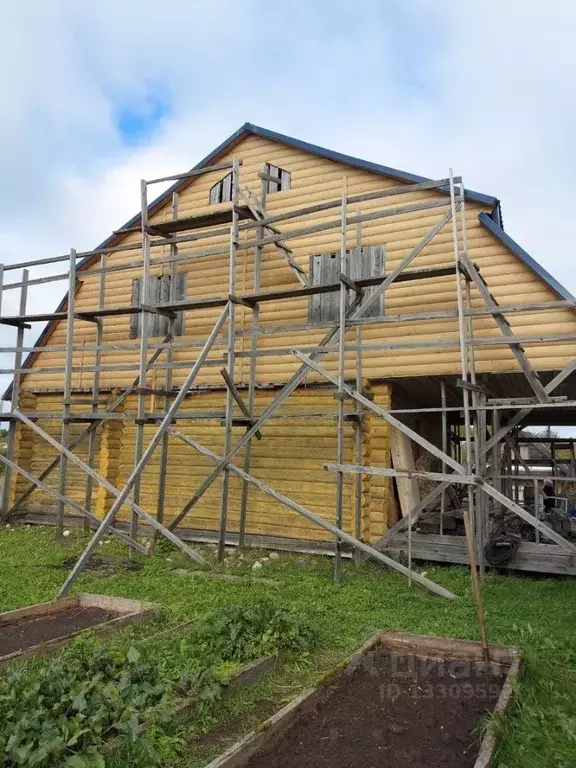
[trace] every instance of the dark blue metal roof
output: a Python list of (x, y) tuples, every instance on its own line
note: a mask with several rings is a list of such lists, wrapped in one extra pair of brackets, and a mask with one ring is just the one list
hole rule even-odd
[(559, 297), (564, 300), (574, 300), (574, 296), (563, 286), (531, 256), (515, 242), (493, 218), (484, 212), (481, 212), (478, 217), (481, 224), (489, 231), (510, 251), (514, 254), (536, 275), (545, 282), (552, 291)]

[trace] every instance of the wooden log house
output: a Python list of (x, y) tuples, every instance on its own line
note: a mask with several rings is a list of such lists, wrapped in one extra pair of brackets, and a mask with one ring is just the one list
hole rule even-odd
[[(307, 287), (338, 285), (342, 271), (341, 254), (346, 252), (349, 305), (358, 282), (364, 280), (364, 297), (377, 288), (369, 280), (391, 273), (450, 209), (448, 185), (425, 188), (427, 179), (320, 147), (246, 123), (194, 168), (213, 171), (185, 175), (146, 207), (146, 237), (165, 243), (152, 249), (148, 276), (142, 274), (142, 214), (135, 216), (77, 264), (74, 281), (74, 324), (70, 351), (68, 300), (63, 299), (19, 373), (16, 406), (50, 435), (71, 445), (95, 421), (99, 425), (73, 449), (115, 487), (122, 488), (140, 450), (147, 444), (222, 311), (223, 299), (235, 294), (232, 380), (249, 413), (234, 402), (231, 442), (238, 442), (252, 417), (260, 415), (301, 364), (292, 350), (310, 354), (339, 318), (339, 290), (307, 294)], [(448, 410), (444, 427), (462, 423), (462, 363), (452, 223), (445, 225), (366, 313), (365, 322), (347, 332), (343, 374), (345, 381), (358, 384), (375, 404), (400, 411), (397, 417), (440, 448), (443, 439), (442, 396)], [(502, 314), (485, 311), (487, 299), (474, 281), (467, 280), (467, 356), (473, 348), (474, 378), (492, 399), (517, 398), (538, 402), (525, 366), (542, 388), (576, 358), (576, 320), (573, 297), (511, 238), (503, 227), (500, 201), (494, 196), (465, 190), (458, 238), (493, 302), (506, 310), (507, 333), (517, 344), (503, 343)], [(312, 370), (249, 444), (249, 473), (334, 523), (339, 477), (325, 464), (363, 465), (417, 467), (422, 453), (385, 421), (350, 400), (344, 401), (341, 443), (339, 448), (337, 390)], [(231, 474), (228, 479), (227, 534), (235, 541), (244, 503), (247, 540), (304, 549), (332, 547), (331, 535)], [(424, 494), (416, 479), (347, 473), (342, 480), (342, 528), (367, 542), (376, 542)], [(140, 505), (170, 525), (214, 466), (212, 461), (169, 437), (144, 469), (137, 490)], [(220, 455), (224, 454), (227, 387), (221, 371), (230, 361), (226, 326), (179, 410), (178, 430)], [(201, 540), (215, 538), (221, 520), (221, 483), (213, 483), (179, 526), (183, 535)], [(13, 420), (13, 461), (36, 478), (58, 454), (21, 421)], [(29, 484), (23, 475), (12, 473), (7, 505), (34, 522), (56, 520), (58, 501), (39, 487), (18, 503)], [(102, 519), (114, 497), (69, 462), (61, 492)], [(140, 369), (144, 311), (135, 311), (145, 304), (156, 309), (147, 313), (145, 348), (148, 360), (172, 328), (173, 335), (144, 379), (106, 419), (101, 414), (134, 380)], [(230, 283), (230, 226), (234, 196), (232, 160), (239, 160), (235, 270)], [(575, 411), (551, 406), (545, 412), (546, 423), (570, 424)], [(568, 377), (553, 395), (575, 400), (573, 382)], [(337, 375), (338, 352), (328, 352), (321, 364)], [(512, 414), (496, 408), (487, 417), (505, 420)], [(541, 423), (543, 410), (534, 409), (527, 422)], [(124, 505), (118, 519), (127, 523), (132, 512)], [(298, 218), (289, 215), (303, 208), (312, 209)], [(269, 226), (258, 226), (258, 219), (274, 218)], [(246, 467), (243, 451), (233, 461)], [(198, 237), (177, 242), (184, 232)], [(65, 515), (78, 514), (67, 505)]]

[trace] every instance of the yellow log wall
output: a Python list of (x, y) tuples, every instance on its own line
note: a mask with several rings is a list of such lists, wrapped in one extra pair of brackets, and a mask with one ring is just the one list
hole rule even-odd
[[(292, 172), (292, 189), (269, 195), (267, 207), (271, 215), (339, 197), (345, 175), (351, 195), (398, 185), (397, 181), (346, 166), (252, 135), (221, 160), (242, 157), (241, 185), (259, 191), (258, 171), (268, 161)], [(477, 215), (486, 208), (469, 200), (465, 205), (469, 255), (477, 265), (499, 303), (512, 304), (555, 300), (551, 290), (477, 221)], [(364, 352), (362, 373), (369, 378), (454, 374), (460, 370), (458, 348)], [(442, 216), (445, 208), (413, 212), (365, 223), (362, 230), (363, 245), (384, 244), (387, 250), (387, 270), (392, 269)], [(386, 312), (390, 314), (456, 309), (456, 297), (454, 276), (392, 285), (386, 295)], [(289, 325), (307, 322), (308, 300), (300, 299), (261, 304), (260, 319), (263, 327), (287, 326), (285, 331), (260, 337), (259, 348), (304, 346), (318, 342), (325, 331), (291, 331)], [(120, 349), (103, 354), (103, 365), (132, 364), (132, 371), (105, 371), (102, 375), (102, 387), (125, 386), (137, 374), (138, 340), (129, 341), (129, 316), (106, 318), (104, 343), (132, 345), (132, 350)], [(214, 255), (183, 264), (178, 268), (186, 273), (186, 295), (191, 299), (227, 294), (228, 255)], [(457, 340), (456, 320), (448, 319), (416, 323), (365, 326), (363, 337), (367, 343), (378, 341)], [(521, 335), (569, 333), (576, 331), (576, 317), (569, 309), (509, 315), (514, 333)], [(177, 339), (190, 347), (176, 351), (175, 359), (183, 363), (194, 358), (195, 348), (208, 334), (220, 312), (219, 308), (186, 312), (186, 335)], [(299, 286), (278, 250), (270, 244), (264, 248), (261, 282), (262, 291)], [(216, 206), (206, 206), (210, 187), (226, 172), (215, 172), (194, 179), (180, 195), (179, 216), (213, 211)], [(576, 355), (576, 344), (570, 343), (526, 345), (527, 355), (537, 370), (558, 370)], [(339, 228), (289, 240), (298, 262), (307, 270), (309, 255), (339, 249)], [(411, 269), (453, 264), (452, 236), (449, 224), (411, 264)], [(256, 377), (260, 383), (282, 383), (297, 366), (290, 353), (259, 358)], [(109, 274), (106, 287), (106, 307), (130, 305), (132, 280), (140, 275), (140, 269)], [(477, 370), (509, 372), (520, 370), (508, 346), (478, 348)], [(428, 190), (363, 203), (350, 207), (364, 212), (438, 198), (448, 203), (447, 196)], [(252, 293), (254, 268), (252, 251), (239, 251), (236, 293)], [(77, 312), (98, 306), (98, 277), (90, 278), (88, 268), (77, 296)], [(62, 372), (26, 374), (23, 385), (29, 388), (59, 388), (63, 382)], [(94, 362), (94, 352), (77, 351), (73, 363), (84, 368), (74, 376), (74, 387), (91, 387), (92, 374), (85, 369)], [(338, 208), (279, 224), (283, 232), (338, 218)], [(95, 325), (78, 319), (75, 323), (75, 342), (80, 345), (95, 343)], [(204, 247), (228, 247), (228, 235), (180, 246), (180, 254), (192, 254)], [(474, 336), (501, 337), (490, 316), (474, 319)], [(46, 352), (36, 358), (33, 368), (63, 366), (64, 352)], [(203, 369), (197, 381), (198, 385), (220, 384), (218, 369)], [(137, 250), (111, 255), (110, 264), (130, 263), (141, 257)], [(56, 323), (48, 344), (65, 343), (66, 322)], [(251, 312), (237, 307), (237, 330), (249, 330)], [(234, 376), (240, 382), (248, 380), (249, 360), (238, 359)], [(171, 219), (169, 203), (152, 217), (152, 223)], [(147, 383), (162, 386), (164, 373), (150, 373)], [(249, 340), (247, 336), (237, 341), (237, 352), (249, 351)], [(354, 377), (354, 353), (347, 360), (347, 375)], [(185, 368), (175, 371), (175, 384), (181, 383), (187, 372)], [(355, 225), (348, 229), (349, 246), (355, 246)], [(168, 264), (152, 267), (153, 275), (169, 271)], [(225, 352), (223, 344), (215, 348), (211, 358), (220, 358)], [(167, 247), (153, 250), (152, 257), (168, 256)], [(137, 242), (140, 236), (134, 233), (125, 237), (125, 243)], [(254, 230), (241, 233), (241, 242), (254, 237)], [(473, 305), (482, 306), (482, 299), (473, 291)], [(336, 359), (332, 355), (325, 363), (334, 370)]]
[[(279, 412), (286, 418), (269, 421), (263, 429), (262, 441), (253, 440), (250, 473), (329, 521), (334, 522), (336, 475), (324, 469), (324, 463), (336, 461), (336, 404), (333, 387), (311, 386), (297, 389)], [(321, 529), (278, 502), (250, 487), (248, 499), (247, 533), (317, 541), (330, 541), (331, 537)], [(215, 465), (178, 439), (170, 438), (167, 471), (165, 521), (170, 523)], [(123, 487), (133, 467), (136, 430), (132, 420), (107, 422), (99, 428), (99, 449), (96, 469), (118, 488)], [(363, 488), (362, 529), (365, 540), (374, 540), (383, 534), (386, 518), (386, 486), (380, 487), (379, 478), (370, 478)], [(219, 526), (221, 477), (210, 488), (182, 525), (193, 530), (217, 531)], [(220, 419), (180, 421), (177, 428), (221, 456), (225, 432)], [(142, 474), (140, 502), (145, 511), (155, 515), (160, 466), (160, 448)], [(374, 416), (366, 416), (364, 428), (367, 461), (369, 453), (368, 446), (372, 445), (372, 461), (376, 456), (387, 465), (387, 428), (385, 422), (376, 425)], [(203, 411), (224, 410), (224, 391), (198, 392), (187, 400), (184, 410)], [(242, 481), (231, 474), (228, 519), (228, 531), (238, 532)], [(354, 475), (345, 475), (344, 494), (344, 529), (354, 534)], [(69, 497), (83, 504), (85, 492), (85, 473), (69, 464), (67, 490)], [(40, 438), (34, 438), (32, 472), (37, 476), (55, 454)], [(54, 512), (57, 505), (54, 499), (37, 489), (26, 507), (31, 511)], [(102, 517), (110, 506), (113, 497), (100, 487), (95, 487), (95, 514)], [(345, 463), (354, 463), (354, 428), (352, 422), (345, 422)], [(278, 390), (259, 390), (256, 394), (256, 413), (261, 412), (276, 394)], [(389, 386), (381, 384), (374, 387), (376, 402), (389, 406)], [(56, 406), (52, 396), (38, 396), (35, 408), (47, 410)], [(59, 440), (58, 423), (39, 420), (39, 425)], [(330, 412), (321, 418), (289, 417), (297, 413), (315, 413)], [(136, 411), (136, 397), (126, 400), (125, 413), (132, 414)], [(155, 430), (154, 425), (145, 425), (145, 444), (150, 440)], [(128, 521), (131, 513), (128, 507), (122, 507), (118, 519)], [(87, 440), (75, 451), (81, 458), (86, 459)], [(245, 429), (238, 427), (234, 429), (234, 443), (240, 438)], [(243, 454), (239, 453), (236, 463), (243, 467)], [(52, 484), (57, 483), (58, 471), (54, 470)], [(74, 434), (85, 425), (74, 425)]]
[[(17, 464), (23, 469), (28, 472), (32, 472), (32, 459), (35, 437), (33, 432), (20, 422), (17, 422), (15, 427), (14, 446), (14, 457)], [(27, 480), (17, 472), (12, 470), (10, 474), (11, 479), (10, 484), (10, 491), (8, 499), (8, 508), (10, 508), (18, 496), (25, 491), (29, 484)], [(36, 397), (33, 393), (23, 392), (20, 397), (20, 408), (32, 411), (36, 408)]]
[[(29, 439), (31, 443), (30, 456), (30, 471), (36, 478), (52, 460), (60, 454), (34, 433)], [(66, 497), (84, 506), (86, 497), (86, 473), (69, 460), (67, 471)], [(27, 503), (26, 508), (31, 511), (55, 510), (57, 505), (55, 498), (41, 489), (36, 489)], [(55, 393), (34, 396), (34, 410), (40, 410), (44, 412), (57, 413), (62, 411), (62, 396)], [(62, 421), (58, 419), (48, 420), (40, 419), (36, 422), (49, 434), (60, 442)], [(71, 423), (69, 427), (69, 444), (87, 427), (82, 423)], [(57, 466), (44, 482), (59, 491), (59, 469)], [(88, 441), (86, 438), (73, 452), (85, 462), (88, 458)], [(98, 456), (101, 433), (96, 430), (96, 456)], [(86, 409), (88, 406), (74, 406), (71, 413)], [(80, 513), (68, 508), (66, 513), (76, 515)], [(97, 489), (94, 485), (93, 499), (96, 495)], [(94, 468), (98, 469), (97, 461)], [(28, 481), (23, 481), (26, 487)], [(25, 397), (28, 393), (22, 393)]]

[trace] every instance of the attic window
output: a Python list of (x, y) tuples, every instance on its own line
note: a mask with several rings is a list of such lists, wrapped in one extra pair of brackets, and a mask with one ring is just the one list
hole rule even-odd
[[(177, 301), (185, 299), (185, 273), (177, 273), (173, 294), (171, 297), (171, 275), (163, 275), (150, 277), (150, 289), (149, 302), (151, 306), (167, 304), (171, 301)], [(149, 337), (164, 337), (169, 331), (169, 317), (158, 314), (150, 314), (147, 325)], [(141, 319), (142, 313), (131, 314), (130, 329), (130, 339), (140, 338), (142, 325)], [(140, 306), (142, 302), (142, 278), (132, 280), (132, 295), (131, 306)], [(178, 312), (174, 325), (174, 335), (179, 336), (184, 334), (184, 312)]]
[[(358, 280), (362, 278), (383, 276), (384, 272), (384, 265), (385, 249), (383, 245), (362, 248), (360, 254), (357, 250), (346, 251), (349, 255), (349, 275), (352, 280)], [(340, 267), (340, 252), (310, 256), (310, 281), (313, 286), (334, 284), (339, 283)], [(339, 316), (339, 291), (312, 295), (309, 299), (309, 323), (319, 323), (337, 321)], [(384, 296), (379, 297), (363, 316), (368, 317), (374, 317), (381, 316), (384, 312)], [(366, 287), (362, 293), (365, 300), (377, 287)], [(350, 302), (350, 293), (348, 298)]]
[(267, 162), (264, 167), (264, 175), (267, 186), (266, 190), (269, 194), (290, 189), (291, 183), (291, 173)]
[(210, 189), (209, 198), (210, 205), (227, 202), (231, 202), (232, 198), (232, 180), (233, 174), (230, 172)]

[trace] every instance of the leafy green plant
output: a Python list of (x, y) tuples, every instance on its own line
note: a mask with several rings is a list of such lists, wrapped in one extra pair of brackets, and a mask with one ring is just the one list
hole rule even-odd
[(105, 765), (99, 748), (105, 740), (118, 735), (123, 736), (142, 766), (157, 764), (156, 753), (150, 735), (158, 725), (169, 723), (172, 717), (173, 697), (157, 668), (143, 661), (137, 649), (131, 645), (126, 652), (108, 649), (98, 638), (86, 637), (74, 641), (56, 658), (8, 669), (0, 678), (0, 743), (5, 766), (66, 766), (72, 768), (99, 768)]
[(299, 653), (310, 652), (316, 645), (316, 632), (305, 615), (294, 613), (278, 605), (275, 601), (265, 600), (254, 606), (232, 606), (210, 613), (198, 625), (195, 636), (195, 642), (205, 651), (210, 650), (224, 660), (239, 660), (274, 654), (281, 650)]
[(124, 645), (108, 646), (97, 637), (85, 636), (73, 642), (57, 657), (44, 661), (35, 661), (8, 668), (0, 677), (0, 752), (5, 768), (26, 767), (105, 768), (111, 745), (119, 750), (126, 765), (149, 766), (165, 765), (179, 753), (184, 742), (174, 714), (176, 704), (183, 699), (194, 699), (194, 723), (203, 731), (213, 720), (234, 662), (244, 662), (284, 648), (302, 652), (312, 648), (315, 634), (306, 620), (268, 601), (249, 609), (237, 606), (209, 614), (188, 637), (148, 648), (138, 647), (131, 639)]

